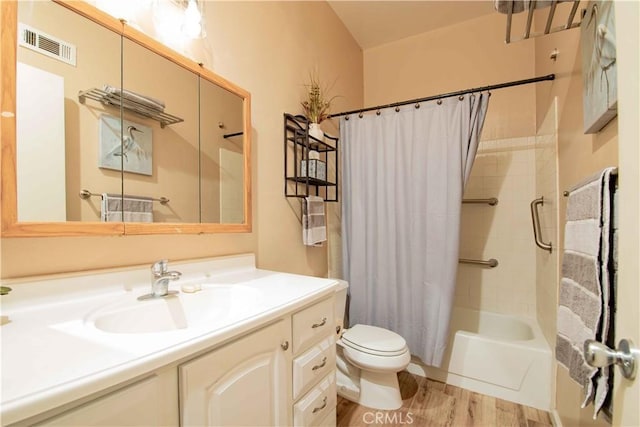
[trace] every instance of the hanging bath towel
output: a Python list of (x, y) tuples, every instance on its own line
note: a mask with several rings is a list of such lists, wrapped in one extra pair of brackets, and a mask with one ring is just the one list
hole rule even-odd
[(324, 200), (320, 197), (314, 196), (308, 196), (303, 199), (302, 206), (302, 224), (303, 244), (309, 246), (321, 246), (323, 242), (327, 240)]
[(103, 222), (153, 222), (153, 199), (149, 197), (129, 196), (122, 196), (118, 194), (112, 194), (102, 193), (101, 218)]
[(600, 369), (589, 366), (584, 360), (583, 347), (585, 340), (592, 339), (605, 343), (609, 337), (611, 309), (614, 305), (613, 283), (615, 270), (614, 247), (615, 239), (613, 215), (615, 180), (615, 168), (607, 168), (578, 185), (570, 192), (567, 205), (565, 232), (565, 245), (560, 286), (558, 314), (558, 333), (556, 343), (556, 357), (559, 363), (567, 369), (571, 378), (584, 388), (585, 396), (582, 407), (594, 401), (594, 419), (606, 400), (609, 387), (609, 367)]

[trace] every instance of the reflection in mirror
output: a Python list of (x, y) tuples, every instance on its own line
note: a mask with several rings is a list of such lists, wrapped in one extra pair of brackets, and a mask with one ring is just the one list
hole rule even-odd
[(19, 1), (18, 6), (18, 35), (16, 87), (16, 147), (17, 215), (18, 221), (58, 222), (73, 221), (101, 221), (100, 198), (90, 204), (78, 196), (83, 187), (95, 193), (122, 194), (120, 169), (110, 170), (98, 168), (99, 132), (99, 119), (102, 114), (109, 113), (116, 121), (120, 121), (120, 109), (93, 102), (84, 105), (79, 102), (78, 93), (106, 82), (120, 83), (120, 35), (113, 32), (53, 2), (35, 1)]
[[(0, 59), (4, 95), (0, 100), (8, 125), (0, 127), (2, 150), (2, 232), (5, 237), (181, 233), (251, 232), (251, 104), (248, 92), (85, 2), (68, 0), (25, 0), (17, 2), (0, 1), (3, 54)], [(146, 209), (123, 216), (123, 189), (126, 195), (137, 196)], [(24, 41), (48, 46), (48, 52), (37, 51), (17, 44), (17, 34), (29, 36)], [(140, 107), (130, 102), (137, 94), (144, 95), (154, 111), (129, 111)], [(104, 194), (112, 195), (114, 212), (104, 213)], [(30, 28), (18, 31), (18, 21)], [(130, 91), (128, 99), (119, 95)], [(15, 112), (15, 128), (11, 113)]]
[(200, 125), (201, 197), (202, 221), (206, 223), (228, 223), (239, 224), (244, 222), (244, 168), (243, 99), (237, 95), (222, 88), (201, 77), (200, 84)]
[[(123, 77), (124, 97), (134, 97), (141, 106), (136, 105), (133, 110), (124, 110), (123, 130), (124, 206), (125, 222), (153, 222), (200, 223), (199, 191), (198, 75), (175, 63), (126, 38), (123, 43)], [(162, 125), (166, 114), (176, 117), (177, 123)], [(160, 203), (157, 199), (163, 197), (169, 199), (169, 203)]]

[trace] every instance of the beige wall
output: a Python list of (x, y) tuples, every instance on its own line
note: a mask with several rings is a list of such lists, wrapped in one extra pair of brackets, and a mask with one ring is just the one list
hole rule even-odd
[[(505, 45), (504, 40), (504, 16), (496, 13), (366, 50), (364, 54), (364, 65), (365, 105), (376, 105), (398, 101), (533, 77), (534, 73), (534, 40)], [(535, 135), (535, 85), (527, 85), (494, 91), (490, 99), (489, 110), (481, 138), (490, 140)]]
[[(53, 238), (3, 238), (2, 243), (2, 276), (7, 278), (39, 274), (149, 263), (160, 258), (183, 259), (248, 252), (257, 253), (259, 267), (323, 276), (327, 274), (327, 248), (305, 248), (301, 242), (300, 208), (298, 199), (286, 200), (283, 195), (283, 112), (300, 113), (299, 103), (310, 71), (316, 67), (322, 79), (335, 82), (334, 93), (342, 96), (335, 102), (335, 111), (362, 106), (362, 51), (325, 2), (217, 2), (206, 4), (207, 38), (202, 44), (202, 57), (193, 57), (222, 76), (247, 89), (252, 95), (253, 157), (252, 161), (253, 209), (253, 232), (242, 234), (179, 235)], [(329, 123), (325, 130), (335, 133)]]
[[(212, 43), (209, 52), (214, 70), (249, 90), (253, 97), (254, 150), (257, 160), (255, 171), (257, 175), (254, 190), (257, 213), (254, 228), (258, 235), (258, 263), (261, 267), (319, 275), (327, 275), (327, 246), (320, 248), (302, 246), (300, 216), (300, 200), (293, 198), (285, 199), (283, 195), (283, 112), (301, 112), (299, 104), (311, 71), (317, 69), (320, 78), (330, 84), (334, 82), (332, 93), (340, 96), (335, 101), (334, 112), (362, 106), (362, 53), (345, 28), (338, 24), (331, 8), (325, 2), (213, 2), (207, 4), (206, 12), (210, 18), (207, 30)], [(326, 132), (337, 134), (337, 127), (330, 123), (322, 123)], [(247, 37), (247, 31), (262, 35), (255, 38)]]
[[(536, 85), (536, 115), (539, 122), (543, 121), (557, 96), (558, 132), (558, 148), (559, 194), (576, 184), (586, 177), (607, 166), (616, 166), (618, 161), (617, 120), (613, 120), (597, 135), (587, 135), (583, 134), (581, 58), (579, 47), (579, 30), (570, 30), (536, 39), (536, 74), (556, 73), (557, 79), (550, 85)], [(592, 420), (593, 410), (592, 405), (581, 411), (582, 388), (572, 381), (564, 368), (558, 366), (556, 382), (556, 407), (564, 426), (609, 425), (600, 417), (597, 421)], [(548, 288), (540, 290), (539, 295), (545, 299), (538, 302), (548, 307), (557, 307), (557, 291), (558, 281), (546, 283)], [(563, 250), (566, 199), (559, 196), (559, 253)], [(549, 54), (556, 47), (560, 53), (556, 62), (549, 60)], [(554, 310), (549, 310), (551, 314), (555, 320)]]

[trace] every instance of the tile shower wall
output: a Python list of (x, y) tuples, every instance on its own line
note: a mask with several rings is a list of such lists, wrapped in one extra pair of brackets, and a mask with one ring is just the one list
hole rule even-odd
[(456, 292), (456, 305), (469, 308), (508, 314), (517, 314), (536, 318), (536, 248), (533, 238), (529, 203), (536, 197), (536, 136), (504, 139), (486, 140), (481, 142), (465, 193), (464, 198), (483, 198), (496, 197), (500, 200), (496, 206), (481, 204), (463, 204), (461, 223), (460, 258), (485, 259), (496, 258), (499, 262), (498, 267), (492, 269), (473, 265), (459, 264)]
[(553, 350), (555, 343), (559, 276), (558, 263), (559, 257), (558, 208), (559, 198), (557, 174), (558, 169), (557, 144), (557, 115), (556, 100), (551, 105), (539, 129), (536, 139), (535, 161), (536, 173), (536, 194), (544, 197), (545, 203), (540, 210), (541, 215), (540, 219), (543, 238), (547, 241), (552, 240), (553, 249), (551, 253), (538, 249), (536, 251), (536, 298), (537, 320), (547, 341)]

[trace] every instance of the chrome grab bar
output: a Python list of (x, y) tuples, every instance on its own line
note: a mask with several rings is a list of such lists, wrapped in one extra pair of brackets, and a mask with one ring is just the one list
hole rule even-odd
[(494, 206), (498, 204), (498, 199), (494, 197), (493, 198), (479, 199), (464, 199), (463, 198), (462, 203), (471, 204), (488, 204), (492, 206)]
[(498, 262), (495, 258), (492, 258), (488, 260), (484, 260), (466, 259), (460, 258), (458, 263), (463, 263), (470, 264), (486, 266), (492, 268), (493, 268), (497, 267), (499, 263)]
[(547, 251), (552, 252), (552, 242), (546, 243), (542, 240), (541, 233), (541, 229), (539, 215), (538, 206), (544, 205), (544, 197), (539, 198), (534, 200), (530, 204), (532, 221), (533, 225), (534, 237), (536, 245), (542, 249)]

